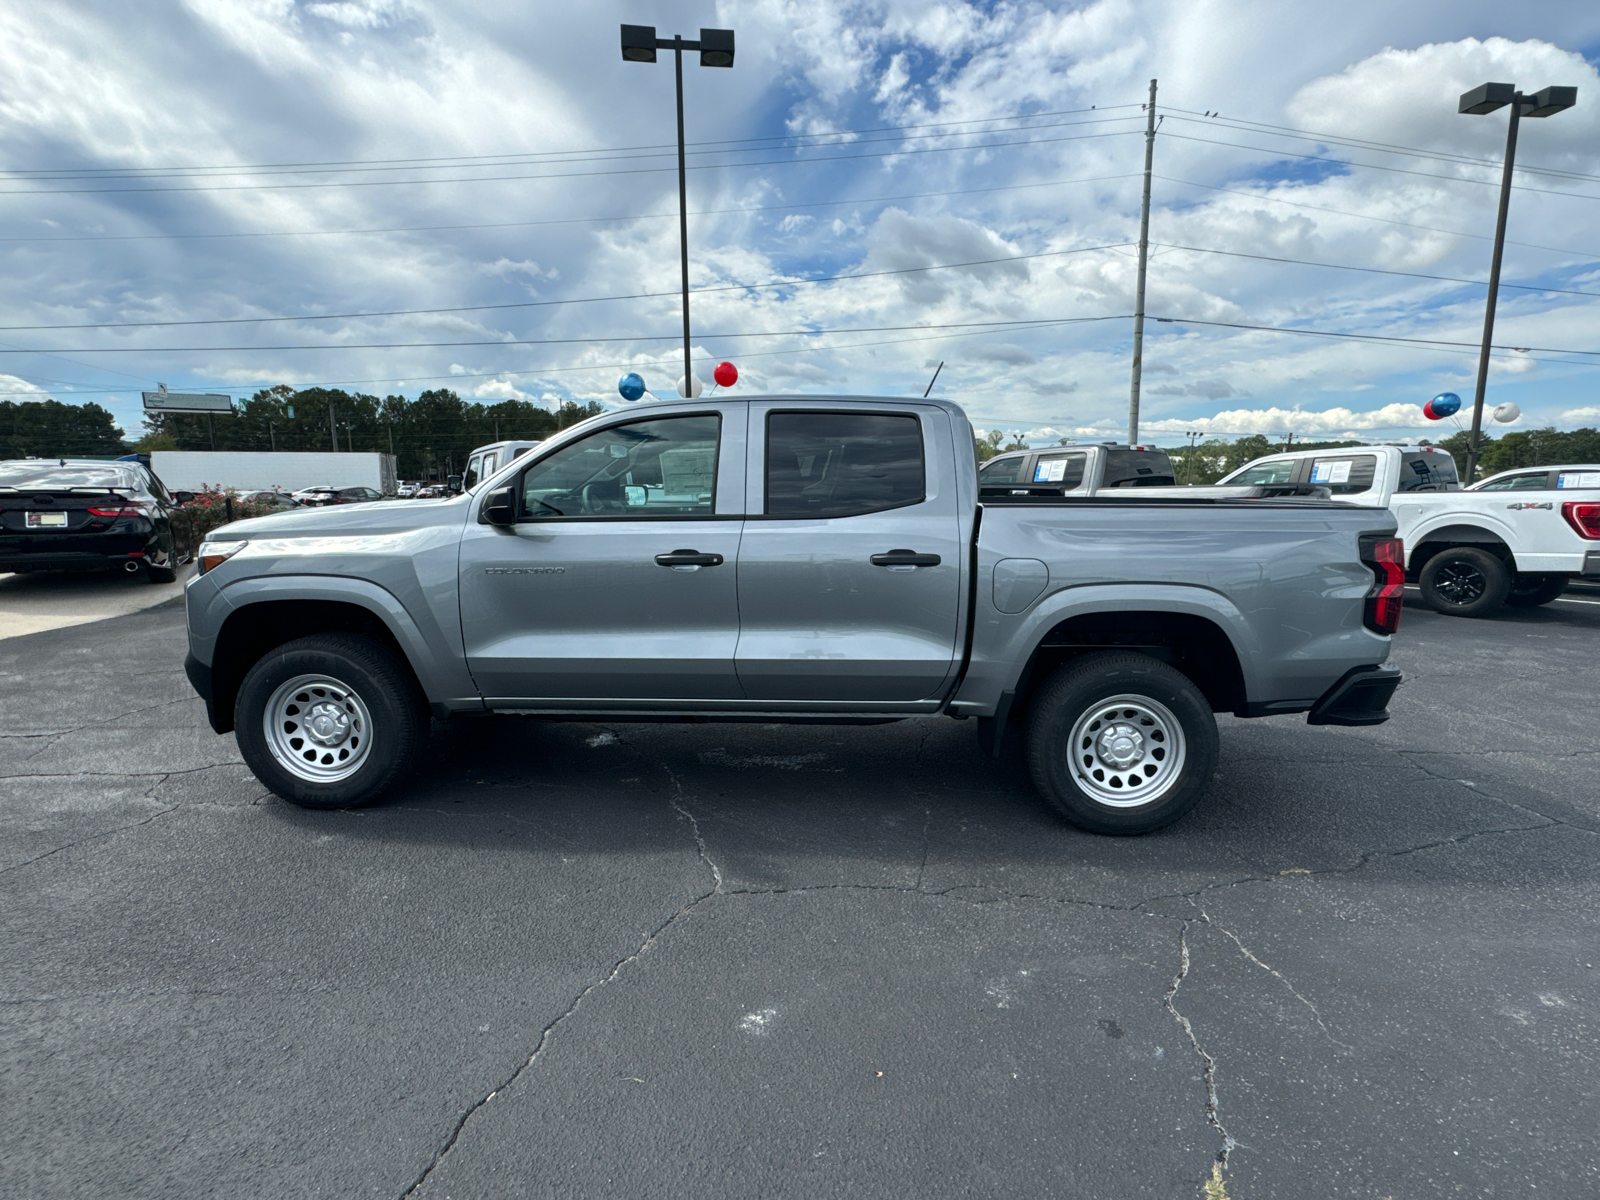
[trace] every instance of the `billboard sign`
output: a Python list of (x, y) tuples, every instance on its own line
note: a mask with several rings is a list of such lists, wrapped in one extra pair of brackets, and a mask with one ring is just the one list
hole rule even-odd
[(218, 414), (234, 414), (233, 403), (230, 396), (221, 394), (190, 394), (169, 392), (164, 387), (158, 392), (142, 392), (144, 407), (149, 412), (180, 412)]

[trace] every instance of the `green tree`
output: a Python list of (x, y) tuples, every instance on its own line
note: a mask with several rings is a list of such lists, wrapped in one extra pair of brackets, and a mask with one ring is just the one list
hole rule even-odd
[(11, 458), (30, 456), (45, 457), (115, 457), (128, 452), (123, 432), (116, 424), (111, 413), (97, 404), (70, 405), (47, 399), (42, 401), (0, 401), (0, 456)]

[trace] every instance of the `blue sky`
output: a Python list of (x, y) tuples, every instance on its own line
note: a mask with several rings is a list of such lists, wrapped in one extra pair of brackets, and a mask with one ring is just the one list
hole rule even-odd
[(726, 357), (741, 367), (739, 390), (918, 394), (943, 360), (937, 391), (960, 401), (978, 424), (1047, 438), (1112, 436), (1125, 428), (1145, 90), (1160, 78), (1149, 301), (1144, 433), (1173, 442), (1185, 430), (1397, 437), (1429, 431), (1419, 405), (1440, 390), (1471, 396), (1476, 353), (1466, 349), (1269, 332), (1244, 325), (1475, 344), (1482, 328), (1482, 286), (1492, 234), (1496, 168), (1504, 117), (1457, 116), (1457, 94), (1484, 80), (1579, 86), (1579, 108), (1524, 128), (1506, 266), (1497, 343), (1490, 396), (1523, 407), (1522, 426), (1600, 424), (1600, 355), (1600, 285), (1599, 10), (1585, 4), (1393, 3), (920, 3), (898, 0), (518, 4), (189, 0), (185, 3), (15, 5), (0, 16), (0, 240), (9, 284), (0, 302), (0, 388), (14, 398), (97, 399), (137, 433), (142, 389), (249, 391), (277, 382), (407, 394), (447, 385), (470, 397), (617, 402), (616, 377), (633, 368), (665, 394), (681, 372), (671, 66), (622, 63), (616, 26), (624, 20), (693, 36), (701, 25), (735, 28), (739, 55), (731, 72), (686, 65), (693, 287), (697, 373)]

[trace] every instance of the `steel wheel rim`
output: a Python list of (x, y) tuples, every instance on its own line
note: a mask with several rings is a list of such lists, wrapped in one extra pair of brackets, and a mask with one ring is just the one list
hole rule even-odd
[(359, 695), (345, 683), (323, 674), (295, 676), (275, 689), (264, 712), (264, 732), (271, 752), (282, 767), (300, 780), (313, 783), (333, 783), (350, 777), (365, 763), (370, 754), (372, 723), (369, 710)]
[(1451, 562), (1442, 567), (1435, 578), (1435, 589), (1450, 602), (1459, 605), (1471, 604), (1483, 596), (1487, 588), (1487, 580), (1481, 570), (1467, 563)]
[(1117, 808), (1134, 808), (1148, 803), (1166, 791), (1181, 773), (1186, 761), (1186, 742), (1180, 722), (1168, 707), (1146, 696), (1126, 694), (1104, 698), (1086, 710), (1074, 724), (1068, 746), (1074, 781), (1081, 790), (1098, 803)]

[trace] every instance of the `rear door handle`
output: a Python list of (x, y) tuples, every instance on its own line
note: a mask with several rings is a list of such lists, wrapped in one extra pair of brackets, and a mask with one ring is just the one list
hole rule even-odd
[(672, 568), (692, 568), (723, 565), (724, 557), (719, 553), (702, 553), (692, 549), (679, 549), (671, 552), (656, 555), (654, 561), (659, 565)]
[(872, 555), (870, 561), (874, 566), (903, 567), (936, 566), (941, 564), (941, 557), (937, 554), (920, 553), (907, 549), (895, 549), (888, 552)]

